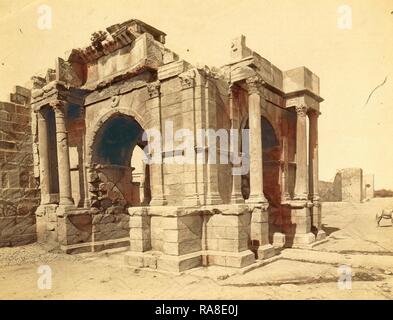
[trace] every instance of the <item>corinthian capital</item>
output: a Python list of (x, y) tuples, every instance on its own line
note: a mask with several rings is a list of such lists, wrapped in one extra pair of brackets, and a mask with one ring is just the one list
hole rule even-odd
[(62, 100), (57, 99), (49, 102), (50, 107), (56, 112), (54, 113), (64, 113), (64, 109), (66, 105), (66, 102)]
[(179, 75), (179, 76), (181, 83), (182, 89), (186, 89), (191, 88), (195, 86), (195, 72), (191, 71), (192, 72), (186, 72), (182, 74)]
[(295, 108), (298, 116), (300, 116), (305, 117), (307, 113), (307, 108), (308, 110), (307, 106), (306, 106), (302, 104), (295, 106)]
[(156, 82), (149, 83), (148, 82), (147, 87), (148, 93), (150, 98), (155, 98), (159, 96), (160, 92), (160, 81), (154, 81)]
[(246, 79), (246, 83), (248, 88), (248, 93), (251, 94), (260, 94), (260, 89), (262, 85), (263, 82), (261, 78), (257, 76), (253, 76)]

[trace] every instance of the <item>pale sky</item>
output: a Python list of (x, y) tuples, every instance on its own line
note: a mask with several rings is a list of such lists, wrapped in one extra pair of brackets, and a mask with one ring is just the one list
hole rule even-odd
[[(221, 66), (229, 61), (230, 40), (243, 33), (247, 38), (247, 45), (281, 69), (286, 70), (305, 65), (320, 77), (321, 95), (325, 100), (321, 105), (319, 134), (320, 156), (320, 180), (332, 181), (337, 169), (348, 167), (362, 167), (365, 173), (375, 173), (376, 188), (393, 188), (393, 0), (235, 0), (97, 0), (93, 1), (69, 0), (34, 1), (30, 0), (0, 0), (0, 100), (6, 100), (14, 84), (25, 84), (34, 73), (53, 66), (56, 56), (65, 57), (65, 53), (73, 48), (88, 45), (91, 33), (113, 24), (134, 18), (144, 21), (167, 33), (167, 47), (178, 53), (180, 57), (192, 63)], [(43, 3), (53, 8), (52, 30), (40, 30), (37, 26), (38, 8)], [(344, 30), (337, 28), (338, 8), (345, 4), (352, 8), (352, 29)], [(384, 81), (387, 76), (387, 82), (375, 91), (367, 105), (366, 101), (372, 90)]]

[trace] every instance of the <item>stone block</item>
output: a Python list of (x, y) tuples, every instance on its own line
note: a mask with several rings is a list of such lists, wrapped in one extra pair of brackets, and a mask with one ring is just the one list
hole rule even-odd
[(257, 256), (258, 260), (262, 260), (270, 258), (274, 256), (275, 254), (275, 250), (273, 246), (269, 244), (264, 245), (260, 246), (259, 246), (257, 250)]
[[(158, 71), (158, 79), (160, 80), (164, 80), (170, 78), (175, 77), (184, 72), (190, 67), (189, 63), (183, 60), (178, 60), (180, 61), (175, 61), (164, 65), (159, 68)], [(164, 92), (166, 91), (164, 87)]]
[(305, 245), (311, 244), (311, 243), (315, 242), (315, 235), (311, 233), (301, 234), (296, 233), (293, 238), (293, 245), (296, 247), (301, 247)]
[(157, 260), (157, 269), (173, 272), (182, 272), (186, 270), (200, 266), (202, 262), (201, 254), (197, 253), (195, 254), (186, 255), (178, 257), (173, 257), (165, 255), (160, 256)]
[(225, 266), (227, 267), (242, 268), (252, 264), (255, 262), (255, 257), (254, 253), (249, 250), (247, 250), (235, 255), (230, 255), (226, 256), (226, 261)]
[(151, 249), (151, 244), (149, 240), (145, 239), (143, 240), (130, 240), (130, 251), (141, 252), (143, 252)]
[(284, 247), (286, 242), (286, 238), (285, 234), (279, 232), (275, 232), (273, 235), (273, 246), (276, 248), (282, 248)]
[(247, 241), (245, 240), (240, 239), (236, 240), (228, 239), (219, 239), (218, 241), (218, 245), (219, 251), (230, 252), (239, 252), (247, 249), (248, 247)]

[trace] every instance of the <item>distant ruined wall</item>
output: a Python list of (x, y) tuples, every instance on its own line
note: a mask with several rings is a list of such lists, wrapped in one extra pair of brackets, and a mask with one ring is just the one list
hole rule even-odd
[(31, 123), (31, 110), (29, 105), (30, 95), (30, 91), (22, 87), (17, 86), (14, 93), (11, 94), (11, 102), (0, 102), (0, 247), (21, 245), (31, 243), (36, 241), (36, 229), (35, 210), (39, 204), (40, 195), (36, 183), (33, 172), (33, 165)]
[(363, 176), (363, 171), (359, 168), (346, 168), (338, 171), (333, 182), (319, 181), (319, 193), (321, 201), (330, 202), (337, 202), (341, 201), (346, 202), (361, 202), (364, 198), (366, 185), (370, 185), (367, 189), (368, 194), (367, 197), (369, 198), (373, 197), (374, 191), (374, 184), (373, 175)]
[(349, 202), (361, 202), (363, 199), (363, 174), (362, 169), (358, 168), (349, 168), (341, 170), (342, 182), (342, 201)]

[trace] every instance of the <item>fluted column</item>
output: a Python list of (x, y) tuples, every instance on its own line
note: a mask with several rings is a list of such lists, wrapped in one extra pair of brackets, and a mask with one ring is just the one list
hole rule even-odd
[(319, 113), (315, 111), (309, 113), (309, 188), (310, 188), (309, 192), (312, 197), (313, 202), (319, 200), (318, 182), (319, 178), (318, 173), (318, 131), (318, 119)]
[(66, 129), (65, 116), (65, 102), (60, 100), (56, 100), (50, 104), (54, 110), (55, 114), (56, 132), (57, 151), (58, 161), (59, 189), (59, 205), (73, 205), (74, 203), (72, 197), (71, 186), (70, 163), (69, 154), (68, 137), (68, 133)]
[[(154, 160), (150, 167), (150, 176), (151, 196), (151, 200), (150, 205), (157, 206), (161, 206), (167, 204), (166, 198), (164, 194), (164, 183), (163, 160), (163, 152), (162, 139), (159, 141), (160, 145), (159, 150), (160, 154), (158, 164)], [(146, 103), (146, 108), (151, 111), (152, 117), (152, 127), (157, 129), (162, 134), (161, 104), (160, 99), (160, 81), (147, 84), (147, 88), (150, 99)]]
[(307, 136), (306, 119), (307, 107), (303, 105), (298, 105), (300, 106), (296, 106), (297, 117), (296, 136), (296, 176), (295, 191), (295, 195), (294, 199), (299, 200), (308, 200), (308, 190), (307, 157)]
[[(232, 132), (238, 132), (238, 137), (237, 142), (231, 140), (231, 146), (235, 149), (230, 151), (238, 153), (233, 155), (234, 158), (239, 157), (240, 145), (240, 123), (239, 119), (240, 115), (238, 101), (239, 92), (239, 88), (235, 85), (231, 84), (229, 88), (229, 100), (230, 108), (231, 128)], [(234, 172), (235, 168), (240, 174), (234, 174), (232, 171), (232, 184), (231, 203), (244, 203), (244, 201), (241, 190), (241, 181), (242, 177), (240, 173), (241, 167), (241, 163), (239, 164), (232, 164), (232, 169)], [(233, 139), (232, 135), (230, 139)]]
[(49, 154), (49, 150), (48, 129), (47, 120), (44, 115), (42, 110), (36, 113), (37, 117), (38, 137), (39, 159), (40, 179), (41, 201), (41, 205), (48, 204), (50, 203), (50, 177)]
[(250, 195), (247, 202), (252, 203), (266, 203), (267, 201), (263, 192), (263, 156), (262, 139), (261, 116), (261, 94), (260, 90), (261, 80), (257, 77), (252, 77), (247, 79), (247, 83), (249, 96), (248, 102), (249, 116), (249, 145), (250, 167)]

